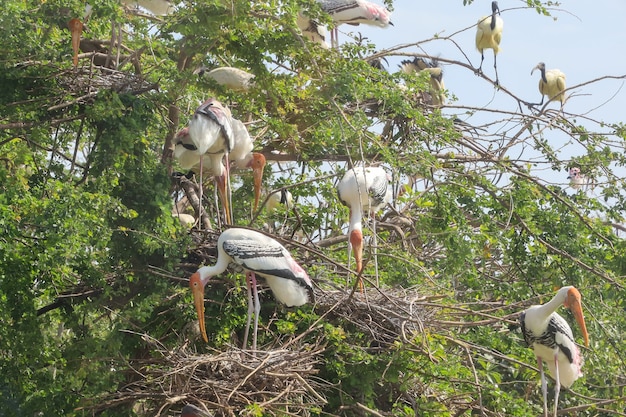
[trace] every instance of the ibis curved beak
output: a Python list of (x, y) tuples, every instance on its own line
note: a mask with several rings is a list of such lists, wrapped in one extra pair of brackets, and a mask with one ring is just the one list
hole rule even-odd
[(581, 294), (576, 288), (572, 287), (568, 292), (566, 299), (564, 303), (565, 307), (571, 310), (580, 328), (585, 342), (585, 346), (589, 346), (589, 339), (584, 318), (582, 309)]
[(264, 155), (260, 153), (253, 153), (252, 160), (248, 163), (248, 167), (252, 168), (253, 172), (254, 190), (254, 211), (256, 212), (260, 198), (261, 188), (264, 170), (266, 163), (266, 159)]
[(204, 313), (204, 284), (203, 284), (199, 273), (196, 272), (190, 277), (189, 282), (190, 287), (192, 291), (195, 306), (198, 317), (199, 327), (204, 341), (208, 343), (208, 338), (206, 332)]

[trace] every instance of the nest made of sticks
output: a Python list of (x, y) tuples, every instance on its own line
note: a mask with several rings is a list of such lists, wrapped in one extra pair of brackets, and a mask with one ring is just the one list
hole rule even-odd
[[(305, 332), (280, 341), (262, 351), (246, 351), (231, 347), (224, 351), (211, 350), (207, 353), (198, 353), (187, 340), (179, 349), (169, 350), (147, 334), (140, 335), (153, 353), (149, 359), (132, 361), (128, 370), (135, 374), (127, 384), (116, 391), (95, 401), (93, 406), (86, 408), (96, 411), (123, 405), (132, 406), (139, 415), (153, 415), (162, 416), (177, 415), (184, 404), (193, 404), (218, 416), (252, 415), (260, 410), (266, 415), (310, 415), (311, 410), (322, 408), (326, 403), (326, 395), (337, 388), (317, 376), (326, 353), (326, 340), (322, 325), (313, 324)], [(372, 352), (388, 349), (398, 341), (410, 344), (429, 322), (435, 310), (420, 305), (422, 298), (395, 291), (382, 293), (371, 290), (366, 294), (355, 293), (351, 296), (349, 291), (316, 291), (317, 299), (314, 309), (321, 315), (316, 324), (328, 322), (371, 335), (369, 346), (364, 347)]]

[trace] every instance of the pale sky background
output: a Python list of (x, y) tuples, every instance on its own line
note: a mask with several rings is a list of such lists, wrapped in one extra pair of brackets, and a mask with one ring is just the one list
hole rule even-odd
[[(501, 85), (524, 100), (537, 103), (542, 99), (538, 90), (539, 72), (529, 73), (542, 60), (548, 69), (558, 68), (566, 74), (567, 88), (606, 75), (626, 75), (626, 54), (623, 46), (626, 42), (626, 0), (571, 1), (565, 0), (558, 9), (551, 9), (552, 17), (546, 17), (527, 7), (524, 0), (499, 0), (499, 5), (504, 26), (500, 52), (498, 56), (498, 72)], [(463, 6), (462, 0), (422, 1), (409, 0), (396, 0), (391, 20), (394, 25), (384, 29), (362, 25), (357, 28), (345, 25), (339, 27), (342, 32), (358, 31), (371, 40), (381, 50), (425, 40), (437, 35), (447, 36), (473, 25), (483, 16), (491, 14), (491, 0), (477, 0), (469, 6)], [(604, 80), (567, 92), (578, 96), (570, 98), (565, 105), (566, 112), (586, 115), (591, 118), (608, 122), (626, 122), (626, 87), (623, 80)], [(495, 90), (493, 86), (467, 69), (456, 65), (443, 65), (445, 87), (459, 99), (449, 104), (518, 111), (517, 102), (505, 93)], [(421, 45), (421, 51), (415, 46), (400, 50), (406, 53), (422, 53), (467, 63), (466, 59), (456, 45), (448, 40), (433, 40)], [(480, 53), (474, 48), (475, 26), (454, 36), (454, 40), (463, 50), (475, 68), (480, 64)], [(556, 173), (543, 166), (532, 172), (550, 182), (567, 184), (567, 172)], [(486, 50), (483, 71), (488, 78), (495, 79), (492, 50)], [(470, 118), (460, 117), (468, 122), (478, 125), (501, 116), (482, 113)], [(561, 159), (567, 159), (579, 153), (575, 145), (568, 145), (562, 151)], [(387, 69), (395, 73), (403, 57), (389, 57)], [(340, 43), (348, 40), (340, 32)], [(551, 103), (550, 108), (559, 109), (559, 104)], [(452, 108), (444, 113), (459, 113)], [(577, 123), (586, 125), (585, 121), (578, 118)], [(589, 129), (597, 129), (598, 125), (588, 125)], [(383, 0), (371, 0), (381, 4)], [(553, 140), (565, 140), (556, 136)]]

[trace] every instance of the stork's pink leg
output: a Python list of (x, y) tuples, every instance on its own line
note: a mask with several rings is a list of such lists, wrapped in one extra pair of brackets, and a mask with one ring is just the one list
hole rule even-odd
[(543, 363), (541, 358), (537, 357), (538, 364), (538, 368), (540, 371), (541, 381), (541, 385), (543, 397), (544, 415), (544, 417), (548, 417), (547, 398), (547, 382), (544, 374), (543, 367)]
[(201, 157), (200, 159), (199, 188), (199, 202), (198, 215), (198, 219), (200, 219), (199, 224), (199, 229), (202, 229), (203, 204), (203, 157)]
[(229, 155), (228, 151), (225, 155), (225, 164), (226, 186), (226, 197), (228, 202), (229, 208), (228, 215), (228, 219), (226, 220), (227, 224), (231, 225), (233, 224), (232, 205), (231, 180), (230, 182), (230, 170)]
[(248, 338), (254, 306), (254, 302), (252, 294), (251, 284), (252, 278), (252, 272), (247, 271), (246, 274), (247, 297), (248, 299), (248, 313), (245, 331), (244, 334), (244, 338), (243, 349), (246, 350)]
[(260, 309), (260, 304), (256, 279), (255, 273), (251, 271), (251, 281), (252, 291), (254, 299), (254, 309), (255, 317), (253, 333), (253, 343), (252, 347), (253, 351), (256, 351), (257, 345), (257, 341), (258, 325)]
[(560, 380), (558, 364), (558, 349), (557, 349), (554, 355), (555, 369), (555, 387), (554, 410), (554, 417), (557, 417), (558, 405), (559, 396), (561, 387)]

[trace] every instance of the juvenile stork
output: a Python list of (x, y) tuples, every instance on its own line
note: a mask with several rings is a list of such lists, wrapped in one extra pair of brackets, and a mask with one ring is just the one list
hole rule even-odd
[(484, 49), (492, 49), (494, 53), (494, 66), (496, 78), (495, 84), (499, 86), (499, 81), (497, 71), (497, 63), (496, 59), (497, 55), (500, 51), (500, 44), (502, 35), (503, 25), (503, 21), (500, 15), (499, 7), (497, 1), (492, 1), (492, 14), (489, 16), (483, 16), (478, 20), (475, 41), (476, 47), (481, 54), (481, 62), (477, 72), (482, 74), (482, 66), (484, 59)]
[(520, 314), (520, 321), (524, 338), (529, 347), (534, 350), (541, 376), (541, 382), (543, 397), (544, 417), (548, 417), (547, 396), (547, 384), (543, 369), (543, 361), (547, 363), (550, 373), (555, 379), (554, 410), (554, 417), (557, 415), (559, 393), (561, 386), (568, 388), (582, 375), (581, 368), (583, 361), (574, 339), (572, 331), (566, 320), (555, 311), (562, 305), (571, 310), (581, 330), (585, 345), (588, 346), (589, 340), (582, 310), (581, 296), (578, 290), (572, 286), (567, 286), (561, 288), (550, 301), (542, 305), (533, 305)]
[(429, 92), (431, 97), (429, 105), (440, 106), (444, 104), (445, 100), (445, 95), (444, 93), (445, 87), (443, 79), (443, 71), (436, 59), (429, 62), (425, 61), (423, 58), (415, 57), (413, 61), (407, 60), (401, 61), (400, 70), (404, 73), (408, 74), (417, 73), (423, 71), (429, 73), (430, 77), (430, 85)]
[(349, 248), (352, 247), (356, 265), (356, 271), (359, 277), (359, 286), (363, 291), (363, 284), (361, 279), (363, 246), (362, 219), (363, 212), (371, 213), (373, 225), (373, 237), (376, 273), (376, 277), (378, 281), (376, 250), (377, 239), (376, 232), (375, 213), (392, 201), (392, 190), (389, 184), (389, 176), (382, 167), (354, 167), (346, 172), (338, 185), (338, 195), (343, 204), (347, 205), (350, 209), (349, 234)]
[(566, 78), (564, 73), (558, 69), (554, 69), (546, 70), (545, 63), (541, 62), (531, 70), (531, 76), (535, 70), (539, 70), (541, 75), (538, 86), (539, 91), (542, 95), (541, 101), (538, 105), (542, 105), (544, 101), (544, 96), (548, 96), (548, 101), (560, 101), (562, 106), (565, 101), (565, 95), (564, 91), (566, 88)]
[(277, 241), (259, 232), (248, 229), (238, 228), (230, 228), (221, 233), (217, 243), (218, 258), (215, 265), (201, 267), (191, 277), (189, 282), (193, 295), (201, 333), (205, 342), (208, 342), (204, 317), (204, 288), (211, 277), (223, 273), (232, 262), (240, 266), (246, 271), (246, 278), (248, 297), (248, 315), (246, 329), (244, 333), (244, 348), (246, 347), (252, 314), (255, 316), (252, 347), (256, 351), (256, 346), (260, 306), (257, 289), (256, 274), (264, 277), (276, 299), (287, 306), (301, 306), (314, 300), (312, 283), (304, 269), (296, 262), (288, 251)]

